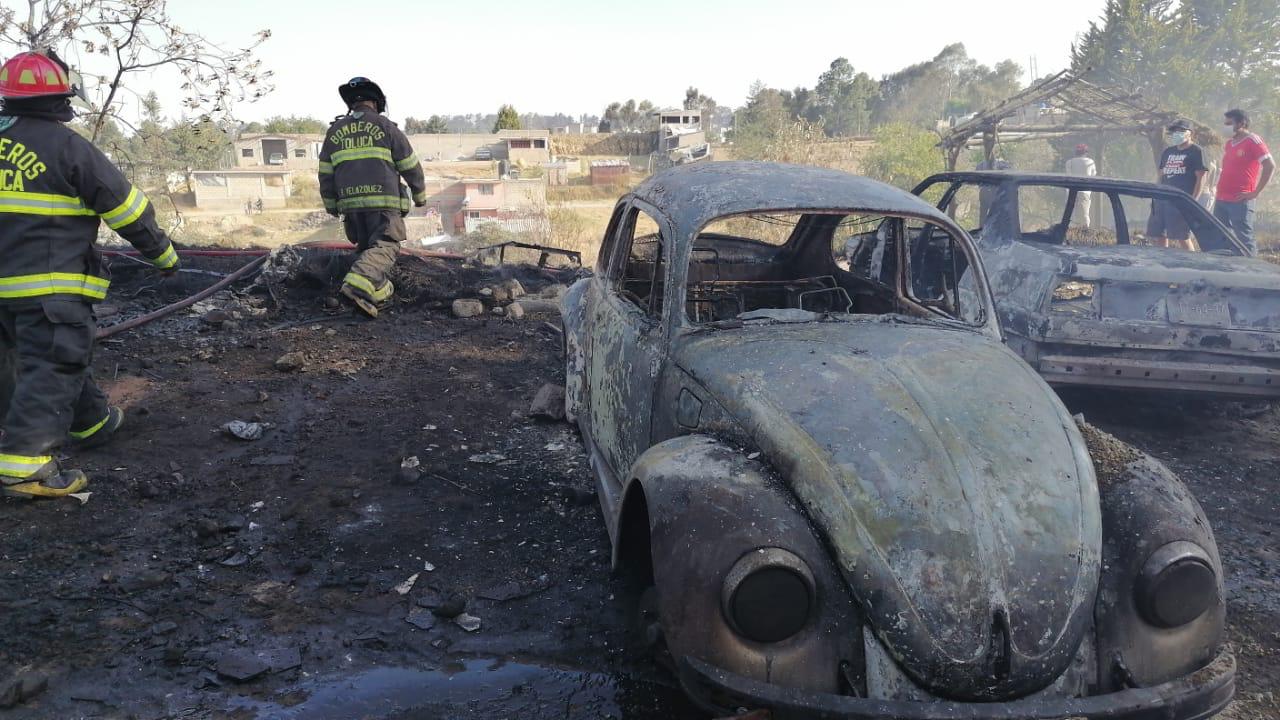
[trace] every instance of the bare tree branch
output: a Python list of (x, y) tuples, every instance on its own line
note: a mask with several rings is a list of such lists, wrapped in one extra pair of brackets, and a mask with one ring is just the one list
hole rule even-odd
[(24, 50), (63, 49), (70, 44), (84, 54), (86, 77), (96, 81), (86, 88), (94, 99), (89, 117), (95, 141), (108, 118), (118, 116), (119, 103), (132, 75), (170, 68), (181, 77), (177, 99), (185, 112), (221, 123), (231, 119), (235, 104), (257, 100), (272, 91), (271, 74), (254, 55), (257, 48), (271, 36), (269, 29), (257, 32), (247, 46), (230, 50), (199, 33), (184, 30), (167, 14), (167, 0), (27, 0), (26, 20), (19, 22), (16, 10), (0, 8), (0, 55), (8, 45)]

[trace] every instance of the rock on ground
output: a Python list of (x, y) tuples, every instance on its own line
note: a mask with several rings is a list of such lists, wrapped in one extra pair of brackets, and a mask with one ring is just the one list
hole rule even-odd
[(480, 300), (472, 299), (459, 299), (453, 301), (451, 308), (454, 316), (460, 318), (468, 318), (480, 316), (485, 313), (485, 306)]
[(533, 400), (528, 414), (532, 417), (536, 417), (556, 421), (565, 419), (565, 390), (563, 386), (551, 384), (545, 384), (539, 390)]

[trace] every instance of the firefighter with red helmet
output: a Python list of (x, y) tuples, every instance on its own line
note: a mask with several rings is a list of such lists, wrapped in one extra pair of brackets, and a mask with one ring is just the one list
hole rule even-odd
[(409, 213), (410, 195), (401, 184), (401, 177), (408, 184), (414, 205), (422, 206), (426, 203), (425, 180), (421, 165), (404, 133), (384, 115), (387, 106), (386, 97), (380, 87), (368, 78), (356, 77), (339, 87), (339, 93), (349, 110), (348, 114), (338, 117), (329, 128), (320, 153), (318, 170), (321, 195), (328, 213), (343, 216), (346, 237), (358, 248), (358, 256), (344, 280), (340, 292), (366, 314), (374, 318), (393, 295), (394, 287), (388, 276), (395, 266), (401, 242), (407, 239), (403, 217)]
[(70, 99), (80, 93), (67, 66), (53, 54), (27, 52), (12, 57), (0, 67), (0, 416), (4, 420), (0, 443), (0, 486), (6, 494), (27, 497), (57, 497), (80, 491), (89, 481), (82, 471), (60, 467), (58, 449), (69, 440), (81, 447), (103, 444), (120, 428), (124, 417), (120, 408), (111, 407), (92, 377), (90, 368), (96, 332), (93, 304), (106, 298), (109, 277), (95, 243), (101, 221), (127, 240), (162, 273), (173, 274), (180, 262), (168, 237), (156, 225), (154, 212), (145, 196), (96, 147), (64, 124), (74, 118)]

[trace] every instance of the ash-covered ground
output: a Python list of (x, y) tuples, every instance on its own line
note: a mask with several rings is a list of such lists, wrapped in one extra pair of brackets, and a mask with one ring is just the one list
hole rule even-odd
[[(478, 268), (451, 261), (404, 258), (396, 278), (401, 301), (376, 322), (332, 306), (332, 281), (344, 271), (343, 255), (311, 254), (261, 281), (100, 344), (95, 364), (97, 377), (128, 414), (126, 430), (114, 444), (70, 458), (92, 476), (89, 501), (0, 502), (6, 541), (0, 553), (0, 702), (12, 718), (699, 718), (667, 674), (627, 643), (621, 584), (610, 572), (608, 541), (577, 434), (566, 424), (529, 416), (530, 402), (545, 383), (562, 383), (561, 346), (551, 298), (573, 275), (526, 267)], [(1280, 718), (1280, 569), (1278, 448), (1280, 416), (1272, 409), (1246, 419), (1235, 405), (1188, 404), (1092, 393), (1068, 398), (1090, 421), (1168, 462), (1196, 493), (1214, 525), (1228, 575), (1230, 637), (1240, 662), (1239, 698), (1233, 718)], [(100, 323), (107, 326), (184, 296), (217, 278), (193, 272), (165, 281), (117, 262), (117, 279)], [(535, 299), (521, 319), (492, 315), (513, 278)], [(248, 258), (191, 259), (186, 268), (224, 274)], [(454, 318), (450, 303), (456, 298), (483, 298), (485, 313), (473, 318)], [(222, 428), (233, 420), (262, 426), (261, 439), (241, 440)]]

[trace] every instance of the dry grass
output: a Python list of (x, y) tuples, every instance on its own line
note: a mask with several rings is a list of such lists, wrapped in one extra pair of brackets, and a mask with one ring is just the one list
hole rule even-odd
[(612, 201), (616, 200), (634, 187), (634, 182), (611, 185), (595, 186), (584, 184), (575, 184), (560, 186), (548, 186), (547, 191), (547, 199), (549, 203), (566, 203), (592, 201)]
[(488, 179), (497, 177), (497, 161), (464, 161), (460, 162), (423, 162), (424, 171), (428, 176), (432, 176), (451, 179)]
[(554, 207), (548, 212), (551, 226), (551, 236), (546, 243), (551, 246), (580, 252), (583, 256), (583, 264), (587, 267), (593, 266), (596, 260), (601, 242), (612, 213), (612, 208), (608, 207), (574, 208)]

